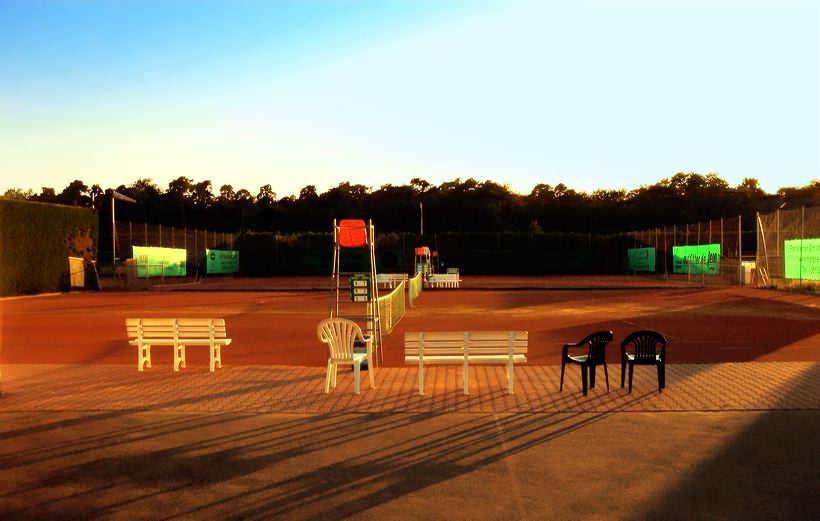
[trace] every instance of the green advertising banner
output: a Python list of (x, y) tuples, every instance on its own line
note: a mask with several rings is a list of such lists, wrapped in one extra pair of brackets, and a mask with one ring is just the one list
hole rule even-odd
[(239, 252), (234, 250), (220, 250), (206, 249), (206, 273), (210, 274), (231, 273), (237, 273), (239, 270)]
[(656, 252), (655, 248), (630, 248), (628, 251), (628, 268), (632, 271), (644, 271), (655, 272), (655, 262)]
[(814, 239), (792, 240), (788, 240), (784, 241), (784, 250), (785, 278), (791, 279), (814, 280), (820, 280), (820, 238), (812, 238)]
[(720, 244), (706, 244), (708, 245), (688, 246), (677, 246), (673, 247), (673, 273), (709, 274), (710, 275), (719, 274), (720, 266)]
[(133, 246), (133, 256), (137, 269), (137, 276), (142, 278), (160, 276), (186, 276), (186, 269), (187, 251), (184, 249)]

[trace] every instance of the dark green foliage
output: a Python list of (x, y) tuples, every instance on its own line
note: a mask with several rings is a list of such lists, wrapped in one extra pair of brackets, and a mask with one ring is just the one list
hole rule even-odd
[[(506, 186), (489, 180), (455, 179), (436, 186), (420, 178), (411, 179), (409, 185), (386, 184), (377, 188), (344, 181), (320, 194), (314, 185), (306, 185), (298, 194), (279, 198), (273, 185), (268, 184), (249, 190), (222, 184), (216, 196), (210, 180), (198, 182), (183, 176), (171, 181), (166, 191), (148, 179), (140, 179), (127, 186), (121, 185), (115, 190), (136, 200), (137, 204), (117, 204), (117, 220), (225, 232), (247, 231), (288, 233), (301, 232), (327, 233), (334, 218), (371, 218), (380, 232), (420, 232), (422, 205), (426, 233), (467, 232), (572, 232), (606, 234), (689, 223), (742, 215), (744, 222), (753, 223), (755, 212), (767, 213), (785, 205), (789, 208), (820, 205), (820, 181), (815, 180), (803, 187), (785, 187), (770, 195), (761, 189), (757, 180), (750, 178), (733, 187), (714, 173), (703, 174), (679, 172), (654, 184), (627, 191), (623, 189), (601, 189), (588, 193), (577, 191), (564, 184), (537, 184), (528, 195), (515, 193)], [(45, 202), (96, 207), (102, 223), (110, 222), (110, 192), (75, 180), (61, 191), (44, 187), (39, 195), (17, 189), (7, 190), (7, 196)], [(101, 226), (101, 232), (106, 234), (107, 226)], [(101, 237), (105, 245), (111, 238)]]
[[(381, 234), (377, 232), (376, 267), (379, 273), (411, 273), (414, 268), (414, 248), (423, 244), (440, 253), (438, 268), (443, 271), (448, 267), (459, 267), (462, 274), (567, 274), (622, 272), (624, 263), (608, 264), (608, 259), (619, 259), (626, 255), (623, 241), (618, 237), (597, 236), (569, 233), (453, 233), (419, 235), (411, 233), (391, 233)], [(288, 234), (264, 233), (246, 233), (239, 239), (240, 272), (247, 276), (296, 275), (330, 275), (332, 270), (333, 252), (332, 234), (310, 233)], [(341, 249), (341, 272), (369, 272), (367, 248)]]
[(97, 215), (89, 209), (0, 198), (0, 295), (29, 294), (67, 290), (69, 285), (68, 256), (82, 257), (89, 261), (95, 259), (95, 248), (97, 237)]

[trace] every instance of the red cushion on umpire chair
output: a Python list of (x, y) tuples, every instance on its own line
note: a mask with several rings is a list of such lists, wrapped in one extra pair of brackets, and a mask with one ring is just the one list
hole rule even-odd
[(367, 245), (367, 231), (365, 222), (361, 220), (346, 219), (339, 222), (339, 246), (346, 247), (352, 248), (357, 247), (363, 247)]

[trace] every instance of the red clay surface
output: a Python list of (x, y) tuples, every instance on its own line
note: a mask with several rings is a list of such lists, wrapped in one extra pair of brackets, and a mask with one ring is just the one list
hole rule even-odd
[[(610, 362), (619, 362), (619, 343), (630, 331), (647, 328), (661, 331), (667, 338), (669, 363), (697, 363), (741, 361), (820, 361), (820, 299), (815, 295), (737, 287), (691, 288), (662, 286), (658, 280), (621, 277), (486, 278), (481, 284), (493, 288), (526, 288), (477, 290), (481, 278), (465, 278), (465, 290), (425, 290), (384, 342), (384, 363), (388, 366), (403, 366), (403, 333), (407, 331), (482, 330), (528, 330), (530, 334), (529, 364), (559, 365), (561, 346), (602, 328), (614, 331), (616, 337), (607, 354)], [(316, 337), (316, 324), (328, 315), (330, 296), (326, 291), (285, 291), (281, 289), (327, 287), (329, 277), (291, 279), (222, 279), (190, 287), (191, 291), (156, 291), (79, 293), (0, 299), (0, 363), (136, 364), (136, 349), (126, 343), (124, 320), (129, 317), (225, 317), (233, 344), (222, 353), (225, 365), (294, 365), (325, 366), (325, 348)], [(162, 346), (153, 350), (154, 367), (171, 366), (171, 349)], [(188, 365), (208, 366), (207, 349), (188, 349)], [(222, 290), (218, 287), (239, 287), (239, 291)]]

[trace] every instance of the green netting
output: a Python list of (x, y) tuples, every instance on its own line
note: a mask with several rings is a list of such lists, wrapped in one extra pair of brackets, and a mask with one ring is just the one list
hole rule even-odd
[(187, 251), (183, 249), (133, 246), (133, 257), (135, 261), (137, 269), (137, 276), (141, 278), (161, 276), (186, 276), (186, 267)]
[(785, 265), (785, 278), (791, 279), (812, 280), (820, 280), (820, 238), (806, 239), (788, 240), (784, 241)]
[(706, 245), (688, 246), (677, 246), (673, 247), (673, 273), (684, 274), (688, 273), (693, 274), (719, 274), (720, 270), (720, 244), (704, 244)]
[(655, 265), (655, 248), (630, 248), (628, 251), (628, 266), (631, 271), (641, 271), (654, 272), (656, 268)]
[(206, 249), (206, 273), (211, 274), (237, 273), (239, 270), (239, 252), (234, 250), (222, 250)]

